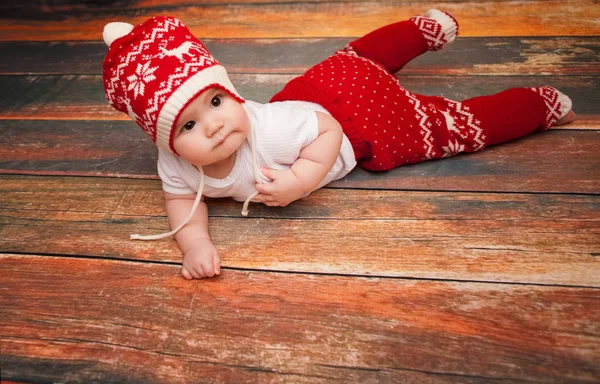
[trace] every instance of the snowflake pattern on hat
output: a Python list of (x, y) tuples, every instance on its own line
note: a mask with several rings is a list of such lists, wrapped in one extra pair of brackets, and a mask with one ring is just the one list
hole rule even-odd
[[(124, 23), (110, 23), (105, 28), (105, 40), (110, 47), (103, 65), (103, 76), (106, 99), (116, 109), (125, 113), (140, 126), (157, 145), (175, 153), (172, 144), (172, 129), (180, 113), (191, 100), (210, 87), (218, 87), (229, 93), (240, 102), (244, 101), (232, 85), (225, 70), (200, 41), (196, 39), (181, 21), (172, 17), (154, 17), (141, 24), (131, 28), (123, 27)], [(122, 29), (124, 34), (119, 33), (118, 29)]]
[(138, 94), (143, 96), (144, 94), (145, 85), (144, 84), (156, 79), (153, 73), (159, 67), (157, 66), (150, 68), (150, 61), (148, 61), (144, 65), (138, 64), (135, 74), (129, 76), (127, 79), (130, 83), (128, 87), (127, 86), (127, 91), (134, 90), (134, 98), (137, 98)]

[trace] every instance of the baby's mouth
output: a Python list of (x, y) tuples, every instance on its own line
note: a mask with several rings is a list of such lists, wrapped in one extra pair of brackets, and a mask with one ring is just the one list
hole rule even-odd
[(224, 143), (231, 133), (232, 132), (222, 133), (221, 137), (216, 140), (215, 145), (216, 146), (220, 145)]

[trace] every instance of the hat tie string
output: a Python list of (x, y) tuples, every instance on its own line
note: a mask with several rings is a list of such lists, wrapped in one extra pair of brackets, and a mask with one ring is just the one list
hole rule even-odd
[(204, 173), (201, 167), (198, 168), (200, 175), (200, 179), (198, 191), (193, 205), (189, 215), (181, 224), (171, 231), (165, 233), (154, 235), (146, 235), (142, 236), (138, 234), (131, 234), (129, 239), (136, 240), (157, 240), (165, 238), (174, 235), (186, 225), (192, 218), (201, 200), (203, 188), (204, 188)]
[[(174, 229), (169, 232), (155, 235), (148, 235), (130, 234), (130, 240), (142, 240), (146, 241), (163, 239), (174, 235), (186, 225), (192, 218), (201, 200), (202, 194), (204, 187), (204, 173), (201, 167), (197, 167), (200, 174), (200, 180), (196, 198), (189, 215), (185, 220)], [(249, 140), (252, 153), (253, 169), (255, 181), (258, 183), (263, 183), (259, 173), (258, 163), (257, 158), (252, 131), (249, 132), (250, 140)], [(248, 217), (248, 208), (250, 201), (260, 193), (256, 191), (248, 197), (244, 203), (243, 208), (241, 213), (244, 217)]]
[[(256, 149), (254, 143), (254, 138), (251, 130), (249, 134), (250, 138), (249, 142), (251, 149), (252, 153), (253, 169), (255, 181), (257, 183), (264, 183), (260, 175), (257, 158)], [(250, 201), (260, 193), (256, 191), (248, 197), (244, 203), (243, 208), (241, 213), (244, 217), (248, 217), (248, 208)]]

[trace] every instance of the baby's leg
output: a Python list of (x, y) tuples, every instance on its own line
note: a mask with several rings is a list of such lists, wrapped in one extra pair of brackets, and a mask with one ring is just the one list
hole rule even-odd
[(513, 88), (494, 95), (477, 97), (460, 102), (448, 101), (447, 109), (442, 112), (446, 118), (446, 126), (448, 133), (448, 145), (443, 146), (445, 156), (452, 155), (461, 152), (471, 152), (479, 150), (489, 145), (497, 144), (515, 139), (535, 131), (544, 131), (559, 122), (566, 123), (574, 119), (574, 114), (571, 110), (572, 102), (568, 97), (552, 87), (546, 86), (533, 88)]
[(433, 9), (427, 12), (425, 16), (416, 16), (408, 20), (388, 25), (374, 31), (349, 44), (345, 49), (350, 52), (354, 52), (363, 57), (370, 59), (383, 65), (392, 73), (399, 71), (404, 65), (414, 58), (429, 50), (438, 50), (452, 42), (458, 34), (458, 25), (455, 19), (448, 13)]
[(488, 146), (512, 140), (538, 130), (542, 131), (569, 118), (571, 109), (571, 99), (550, 86), (537, 88), (516, 88), (507, 90), (494, 95), (471, 98), (462, 102), (452, 101), (441, 97), (417, 95), (405, 90), (395, 98), (389, 97), (377, 101), (386, 108), (375, 108), (365, 115), (364, 121), (357, 125), (361, 136), (369, 145), (370, 150), (367, 156), (358, 157), (359, 166), (366, 169), (379, 171), (427, 160), (452, 156), (462, 152), (476, 152)]

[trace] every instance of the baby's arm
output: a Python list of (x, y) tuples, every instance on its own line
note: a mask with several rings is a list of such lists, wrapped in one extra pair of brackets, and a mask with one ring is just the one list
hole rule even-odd
[(318, 137), (310, 144), (302, 149), (299, 156), (290, 169), (282, 171), (263, 169), (261, 170), (265, 176), (274, 181), (268, 184), (257, 184), (256, 188), (260, 194), (253, 200), (262, 202), (270, 206), (284, 206), (315, 190), (333, 166), (340, 152), (343, 136), (342, 129), (337, 120), (325, 113), (316, 112), (318, 123)]
[[(184, 256), (182, 275), (187, 279), (209, 277), (220, 274), (220, 260), (217, 251), (208, 234), (208, 212), (206, 204), (202, 200), (196, 210), (192, 219), (174, 236)], [(166, 208), (171, 228), (175, 228), (187, 218), (193, 206), (196, 194), (178, 195), (165, 192)]]

